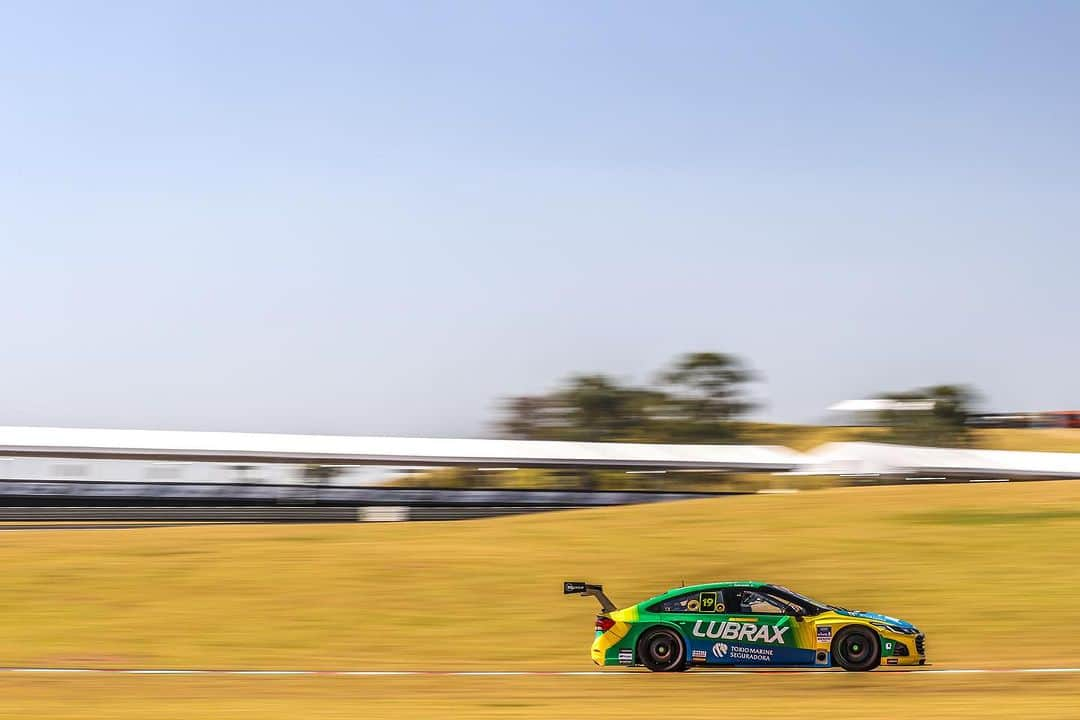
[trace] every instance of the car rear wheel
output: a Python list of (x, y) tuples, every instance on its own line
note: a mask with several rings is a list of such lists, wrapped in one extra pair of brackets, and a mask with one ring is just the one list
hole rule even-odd
[(682, 670), (685, 664), (685, 647), (682, 640), (677, 633), (670, 629), (661, 627), (657, 627), (646, 631), (638, 642), (638, 656), (643, 664), (650, 670), (656, 672), (668, 672)]
[(834, 661), (844, 669), (850, 671), (869, 671), (879, 666), (881, 661), (880, 644), (877, 634), (868, 628), (861, 626), (850, 626), (837, 633), (833, 640), (831, 648)]

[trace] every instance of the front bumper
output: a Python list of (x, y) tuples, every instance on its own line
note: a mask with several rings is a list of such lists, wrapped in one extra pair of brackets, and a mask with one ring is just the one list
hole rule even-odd
[(890, 633), (882, 633), (882, 666), (917, 666), (926, 664), (925, 641), (925, 635), (921, 633), (914, 635), (894, 635)]

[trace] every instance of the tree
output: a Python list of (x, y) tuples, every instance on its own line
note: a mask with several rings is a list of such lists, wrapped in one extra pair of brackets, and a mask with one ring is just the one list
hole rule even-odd
[(970, 385), (955, 384), (933, 386), (925, 389), (927, 397), (934, 402), (933, 414), (938, 420), (951, 426), (967, 428), (969, 420), (975, 407), (980, 401), (980, 394)]
[(878, 412), (877, 423), (890, 429), (885, 440), (904, 444), (950, 446), (966, 445), (970, 442), (969, 419), (975, 406), (979, 400), (979, 394), (972, 386), (957, 384), (948, 384), (927, 387), (903, 392), (884, 394), (878, 397), (901, 402), (898, 407)]
[(517, 396), (509, 399), (503, 403), (504, 417), (497, 423), (502, 434), (511, 438), (541, 440), (560, 439), (565, 433), (565, 414), (552, 396)]
[(508, 415), (499, 423), (502, 432), (511, 437), (523, 439), (577, 440), (582, 441), (643, 441), (649, 439), (650, 408), (660, 401), (658, 393), (645, 389), (623, 386), (608, 376), (595, 374), (570, 377), (564, 386), (545, 396), (522, 396), (513, 398), (504, 405)]
[(505, 415), (498, 424), (502, 433), (512, 438), (531, 439), (630, 442), (726, 442), (736, 438), (737, 426), (733, 421), (754, 407), (745, 394), (745, 385), (756, 378), (735, 355), (703, 352), (683, 355), (658, 377), (662, 388), (626, 386), (604, 374), (574, 375), (559, 388), (545, 395), (513, 397), (504, 404)]
[(605, 375), (584, 375), (571, 378), (567, 387), (557, 394), (557, 402), (565, 409), (573, 439), (589, 441), (623, 441), (646, 440), (649, 436), (650, 408), (658, 399), (655, 391), (621, 386)]
[(686, 442), (724, 442), (736, 436), (735, 420), (755, 407), (746, 395), (746, 385), (757, 378), (735, 355), (712, 352), (699, 352), (684, 355), (660, 376), (661, 383), (672, 390), (667, 399), (663, 425), (666, 429), (671, 440)]

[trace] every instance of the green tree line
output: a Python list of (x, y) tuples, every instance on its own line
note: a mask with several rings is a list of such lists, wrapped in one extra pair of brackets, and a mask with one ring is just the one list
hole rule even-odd
[(749, 398), (747, 386), (758, 378), (739, 357), (714, 351), (684, 354), (656, 375), (655, 383), (648, 386), (629, 385), (603, 374), (576, 375), (548, 394), (512, 397), (505, 402), (499, 428), (503, 435), (519, 439), (562, 440), (617, 442), (727, 443), (738, 440), (737, 420), (756, 407)]
[[(653, 383), (646, 385), (625, 384), (606, 374), (581, 374), (572, 376), (552, 391), (541, 395), (513, 396), (504, 402), (498, 428), (502, 435), (515, 439), (615, 442), (698, 443), (718, 444), (746, 441), (749, 429), (744, 417), (756, 407), (749, 394), (749, 385), (762, 379), (738, 355), (716, 352), (696, 352), (681, 355), (655, 375)], [(948, 383), (905, 391), (881, 393), (876, 397), (901, 401), (925, 401), (920, 409), (908, 402), (861, 419), (876, 428), (872, 440), (895, 443), (952, 446), (967, 445), (971, 439), (968, 422), (979, 396), (971, 386)]]

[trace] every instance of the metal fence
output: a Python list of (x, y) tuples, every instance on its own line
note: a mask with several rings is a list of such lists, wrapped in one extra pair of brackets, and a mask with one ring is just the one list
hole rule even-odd
[(300, 507), (294, 506), (264, 507), (238, 506), (172, 507), (152, 506), (20, 506), (0, 507), (0, 523), (84, 523), (107, 522), (148, 523), (272, 523), (441, 521), (471, 519), (570, 509), (566, 506), (428, 506), (418, 507), (381, 505), (354, 507)]

